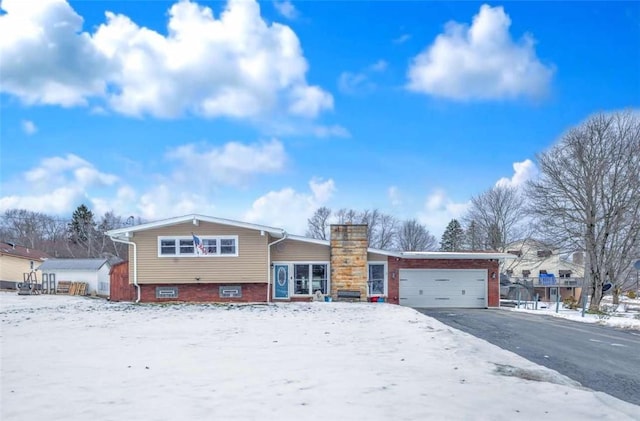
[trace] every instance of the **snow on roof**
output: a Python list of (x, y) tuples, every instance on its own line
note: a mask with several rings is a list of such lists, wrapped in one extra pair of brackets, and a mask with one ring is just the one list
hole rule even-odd
[(37, 268), (42, 271), (57, 270), (99, 270), (108, 260), (104, 258), (88, 258), (86, 259), (48, 259)]

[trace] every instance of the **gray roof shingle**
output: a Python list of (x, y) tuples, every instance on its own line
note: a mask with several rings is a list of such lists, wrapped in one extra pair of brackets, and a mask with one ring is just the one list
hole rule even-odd
[(42, 271), (59, 270), (99, 270), (102, 266), (108, 262), (108, 260), (104, 258), (89, 258), (85, 259), (47, 259), (37, 268)]

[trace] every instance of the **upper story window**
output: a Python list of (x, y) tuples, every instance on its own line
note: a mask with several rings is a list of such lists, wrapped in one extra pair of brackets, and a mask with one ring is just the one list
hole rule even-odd
[(238, 256), (238, 236), (199, 236), (202, 242), (198, 252), (194, 244), (193, 236), (160, 236), (158, 239), (158, 257), (192, 257), (196, 256), (209, 257), (216, 257), (225, 256), (234, 257)]
[(552, 254), (551, 250), (538, 250), (537, 252), (537, 256), (539, 257), (546, 258), (550, 257)]

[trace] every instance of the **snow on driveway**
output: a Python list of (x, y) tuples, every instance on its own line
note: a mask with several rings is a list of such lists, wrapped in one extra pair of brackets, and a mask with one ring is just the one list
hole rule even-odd
[(451, 420), (574, 419), (625, 420), (637, 419), (640, 408), (599, 392), (584, 389), (564, 376), (445, 325), (408, 308), (388, 304), (316, 303), (296, 303), (265, 305), (138, 305), (67, 296), (24, 296), (0, 292), (1, 344), (1, 420), (22, 420), (350, 420), (410, 420), (443, 419)]

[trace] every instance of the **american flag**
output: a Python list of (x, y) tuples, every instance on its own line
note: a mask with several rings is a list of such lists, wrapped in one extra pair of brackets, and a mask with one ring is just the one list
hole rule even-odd
[(194, 251), (196, 255), (207, 254), (207, 252), (204, 246), (202, 241), (199, 237), (192, 233), (193, 237), (194, 247)]

